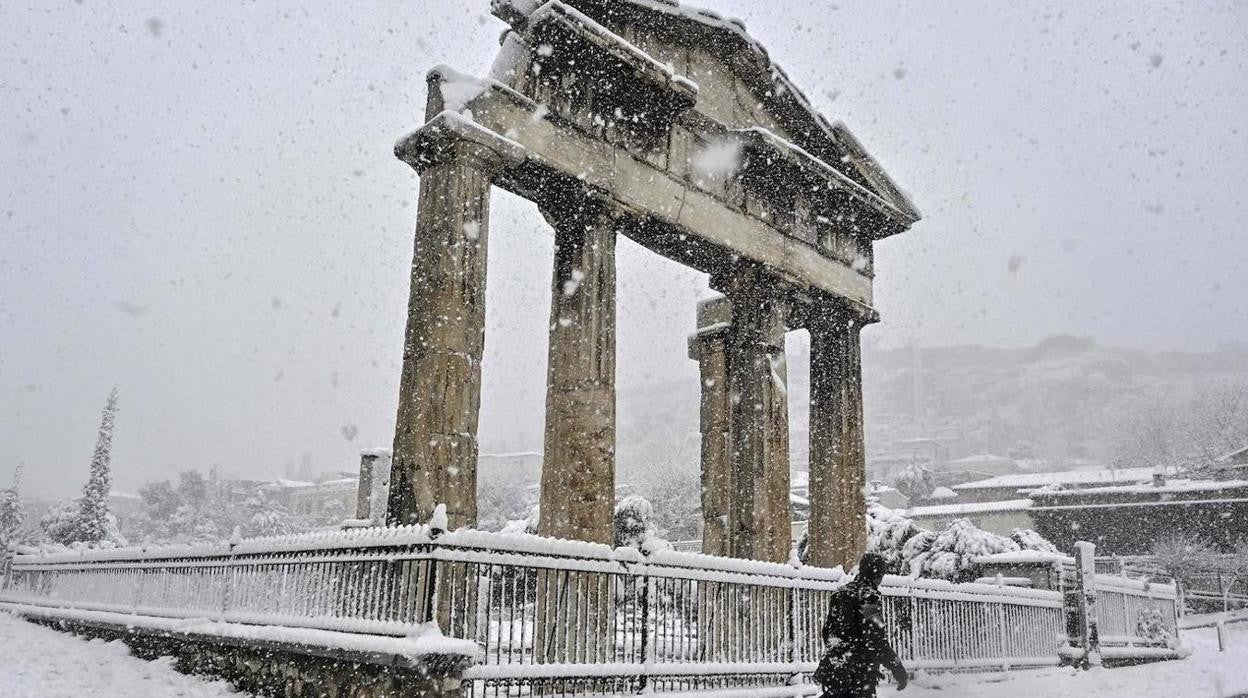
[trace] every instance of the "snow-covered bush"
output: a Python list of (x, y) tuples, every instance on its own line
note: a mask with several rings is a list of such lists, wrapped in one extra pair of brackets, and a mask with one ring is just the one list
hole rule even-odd
[[(912, 556), (926, 549), (926, 545), (916, 551), (908, 552), (908, 544), (914, 539), (930, 533), (896, 511), (876, 503), (869, 503), (866, 520), (867, 530), (866, 552), (880, 554), (888, 564), (888, 572), (894, 574), (906, 574), (909, 569), (908, 562)], [(799, 539), (797, 546), (798, 560), (803, 564), (809, 563), (809, 526)]]
[(906, 467), (895, 479), (893, 483), (894, 488), (907, 497), (912, 505), (929, 497), (936, 488), (931, 470), (915, 463)]
[(956, 582), (971, 581), (976, 576), (974, 559), (978, 557), (1000, 553), (1019, 551), (1019, 546), (1012, 540), (978, 528), (968, 518), (955, 521), (945, 530), (934, 536), (926, 550), (915, 555), (910, 562), (912, 572), (917, 571), (921, 576), (945, 579)]
[(1053, 544), (1038, 533), (1030, 529), (1014, 528), (1010, 535), (1010, 539), (1023, 551), (1035, 551), (1049, 553), (1057, 553), (1059, 552)]
[(629, 495), (618, 502), (614, 516), (614, 547), (634, 547), (647, 553), (670, 548), (670, 544), (660, 538), (657, 527), (654, 522), (654, 510), (652, 505), (646, 498), (636, 495)]
[(1146, 607), (1138, 610), (1136, 616), (1136, 626), (1135, 635), (1152, 643), (1169, 647), (1176, 647), (1176, 641), (1173, 635), (1164, 623), (1162, 611), (1158, 608)]
[(926, 531), (896, 511), (877, 504), (868, 507), (867, 525), (868, 523), (867, 552), (876, 553), (885, 559), (890, 573), (901, 574), (908, 572), (910, 558), (906, 553), (906, 546), (908, 542)]
[(526, 517), (521, 519), (513, 519), (506, 522), (502, 527), (500, 532), (504, 534), (513, 535), (519, 535), (523, 534), (532, 535), (537, 535), (540, 516), (540, 511), (538, 507), (534, 506)]

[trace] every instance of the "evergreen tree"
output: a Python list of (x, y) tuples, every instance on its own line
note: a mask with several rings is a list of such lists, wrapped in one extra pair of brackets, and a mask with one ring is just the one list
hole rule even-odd
[(114, 388), (110, 393), (103, 411), (95, 449), (91, 462), (89, 478), (83, 490), (75, 534), (76, 541), (88, 543), (98, 543), (115, 537), (116, 525), (109, 512), (109, 497), (111, 489), (111, 475), (110, 468), (112, 439), (119, 392)]
[(0, 491), (0, 556), (2, 556), (9, 544), (18, 542), (17, 537), (24, 521), (20, 498), (20, 485), (23, 466), (19, 465), (15, 473), (12, 485), (8, 488)]

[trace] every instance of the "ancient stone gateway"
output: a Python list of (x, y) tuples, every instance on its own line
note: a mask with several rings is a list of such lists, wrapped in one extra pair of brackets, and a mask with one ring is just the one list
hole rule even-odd
[(739, 23), (662, 0), (494, 0), (492, 12), (510, 25), (488, 79), (469, 78), (441, 66), (430, 72), (426, 124), (396, 144), (396, 155), (420, 172), (421, 182), (389, 508), (391, 522), (426, 520), (438, 503), (446, 503), (451, 527), (475, 523), (477, 438), (491, 185), (534, 200), (555, 230), (540, 533), (610, 543), (615, 471), (615, 242), (618, 234), (707, 274), (722, 297), (701, 304), (689, 351), (701, 370), (704, 549), (710, 553), (782, 562), (790, 553), (789, 460), (783, 353), (785, 331), (804, 328), (811, 334), (810, 482), (812, 563), (829, 566), (854, 560), (864, 546), (864, 473), (859, 330), (877, 319), (872, 306), (873, 242), (905, 231), (919, 214), (844, 126), (827, 123)]

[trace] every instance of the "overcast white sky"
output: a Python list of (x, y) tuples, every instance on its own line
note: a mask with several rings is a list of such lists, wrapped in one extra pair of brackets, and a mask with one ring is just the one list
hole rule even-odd
[[(184, 468), (218, 466), (226, 473), (274, 476), (307, 457), (316, 469), (353, 468), (359, 446), (389, 444), (393, 425), (412, 241), (416, 179), (390, 152), (395, 139), (421, 123), (427, 70), (439, 62), (482, 75), (491, 61), (502, 23), (488, 15), (488, 0), (210, 3), (9, 0), (0, 4), (0, 486), (25, 461), (29, 493), (70, 495), (80, 487), (108, 387), (121, 387), (114, 476), (124, 490)], [(707, 0), (714, 10), (741, 17), (824, 113), (847, 123), (926, 214), (913, 231), (878, 245), (877, 300), (885, 322), (868, 330), (876, 342), (1028, 344), (1055, 332), (1091, 335), (1103, 343), (1200, 351), (1228, 341), (1248, 342), (1248, 200), (1248, 2), (915, 3)], [(551, 237), (529, 205), (499, 194), (492, 224), (483, 444), (487, 450), (540, 448)], [(623, 241), (620, 256), (620, 388), (697, 377), (683, 344), (704, 279)]]

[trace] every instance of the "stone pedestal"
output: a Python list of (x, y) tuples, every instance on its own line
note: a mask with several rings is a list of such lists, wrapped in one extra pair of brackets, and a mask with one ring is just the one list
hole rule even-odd
[(860, 330), (874, 319), (873, 311), (828, 300), (811, 309), (807, 325), (811, 336), (810, 371), (811, 378), (810, 399), (809, 497), (811, 504), (809, 527), (809, 564), (825, 567), (843, 565), (847, 570), (855, 564), (865, 549), (866, 537), (865, 473)]
[(491, 164), (452, 148), (422, 170), (409, 304), (393, 453), (393, 469), (388, 510), (391, 523), (422, 523), (430, 517), (436, 505), (445, 502), (451, 529), (476, 523), (477, 424), (480, 400), (480, 366), (484, 337), (486, 258)]
[(616, 418), (615, 385), (616, 313), (615, 220), (596, 202), (587, 200), (542, 211), (555, 229), (555, 251), (549, 341), (546, 415), (539, 526), (540, 535), (611, 544), (613, 540)]

